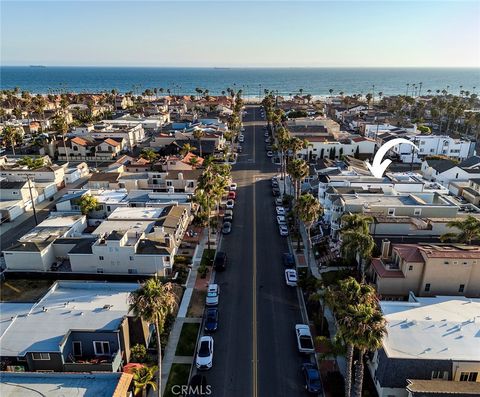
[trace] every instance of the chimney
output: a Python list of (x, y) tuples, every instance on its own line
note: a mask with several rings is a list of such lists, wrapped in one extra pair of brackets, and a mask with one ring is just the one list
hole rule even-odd
[(389, 240), (388, 239), (384, 239), (382, 240), (381, 251), (381, 258), (384, 259), (388, 259), (390, 255), (389, 253), (391, 244)]
[(183, 173), (179, 172), (178, 175), (178, 180), (183, 180)]
[(165, 234), (165, 238), (164, 236), (166, 246), (169, 247), (171, 246), (171, 239), (169, 234)]

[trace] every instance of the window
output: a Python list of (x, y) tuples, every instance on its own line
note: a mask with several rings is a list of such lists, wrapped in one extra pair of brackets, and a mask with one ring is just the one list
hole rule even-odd
[(49, 353), (32, 353), (32, 359), (35, 360), (50, 360), (50, 356)]
[(18, 192), (14, 191), (11, 193), (14, 195), (18, 195)]
[(99, 256), (99, 260), (103, 261), (104, 259), (104, 257), (103, 256)]
[(74, 146), (73, 149), (74, 151), (78, 151), (78, 147), (76, 146)]
[(133, 261), (135, 259), (133, 258), (135, 257), (131, 256), (129, 257), (130, 261)]
[(389, 208), (388, 211), (388, 215), (393, 215), (391, 216), (395, 215), (395, 209), (393, 208)]
[(95, 355), (106, 355), (110, 354), (110, 349), (109, 342), (107, 341), (94, 341), (93, 343), (94, 347)]
[(82, 356), (82, 345), (81, 341), (73, 341), (72, 344), (73, 351), (73, 355), (77, 357), (80, 356)]
[(409, 265), (409, 266), (408, 270), (411, 271), (413, 270), (413, 265)]
[(167, 181), (166, 184), (167, 188), (168, 187), (172, 186), (172, 181)]
[(435, 153), (435, 149), (430, 149), (430, 153)]
[(432, 374), (431, 379), (441, 379), (442, 377), (442, 372), (440, 371), (432, 371)]
[(464, 291), (465, 286), (464, 284), (460, 284), (458, 292), (463, 293)]
[(105, 273), (104, 272), (103, 268), (97, 268), (97, 273), (101, 274)]
[(431, 284), (430, 283), (426, 283), (425, 286), (424, 292), (425, 290), (425, 292), (429, 292), (431, 287)]
[(460, 378), (459, 380), (461, 381), (476, 382), (478, 376), (478, 372), (461, 372)]
[(138, 270), (136, 269), (128, 269), (128, 274), (138, 274)]
[(444, 261), (444, 264), (447, 265), (449, 264), (449, 261)]
[(420, 216), (421, 214), (421, 209), (419, 208), (415, 208), (414, 211), (414, 216)]

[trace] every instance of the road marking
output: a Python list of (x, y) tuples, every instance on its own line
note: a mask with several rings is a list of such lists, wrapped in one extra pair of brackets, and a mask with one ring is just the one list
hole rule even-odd
[[(252, 344), (253, 353), (252, 355), (253, 361), (252, 365), (253, 397), (258, 397), (258, 376), (257, 359), (258, 361), (257, 352), (257, 302), (256, 290), (257, 280), (256, 257), (256, 192), (255, 183), (253, 183), (253, 212), (252, 210), (253, 218), (253, 272), (252, 289), (253, 293), (252, 300), (253, 321), (252, 322), (252, 335), (253, 339)], [(255, 160), (255, 137), (253, 140), (253, 156)], [(253, 132), (255, 135), (255, 126)], [(255, 109), (254, 111), (254, 117), (255, 115)]]

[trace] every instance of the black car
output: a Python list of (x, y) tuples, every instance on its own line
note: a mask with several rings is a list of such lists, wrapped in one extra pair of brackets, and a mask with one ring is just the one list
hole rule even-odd
[(280, 190), (278, 188), (277, 186), (277, 188), (273, 188), (272, 191), (272, 195), (275, 197), (279, 197), (280, 195)]
[(214, 267), (216, 271), (221, 271), (226, 269), (227, 261), (227, 255), (225, 252), (219, 251), (216, 255), (214, 261)]
[(207, 380), (205, 376), (200, 374), (197, 374), (192, 377), (190, 381), (188, 390), (188, 394), (185, 395), (185, 397), (198, 397), (203, 396), (207, 394), (210, 387), (211, 386), (208, 386)]
[(293, 254), (289, 253), (283, 253), (282, 257), (284, 266), (287, 267), (295, 267), (295, 260)]
[(218, 324), (218, 309), (216, 308), (209, 308), (206, 310), (205, 317), (204, 330), (207, 332), (214, 332), (217, 330)]
[(229, 222), (224, 222), (222, 228), (222, 232), (224, 235), (232, 233), (231, 232), (232, 228), (232, 224)]
[(305, 388), (309, 393), (320, 394), (322, 391), (322, 386), (321, 381), (320, 374), (317, 368), (314, 364), (308, 363), (304, 363), (302, 366), (302, 372), (304, 376), (305, 384)]

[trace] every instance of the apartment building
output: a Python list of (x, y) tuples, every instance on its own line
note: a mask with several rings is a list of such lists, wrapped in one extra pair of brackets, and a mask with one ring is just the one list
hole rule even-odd
[[(477, 390), (473, 395), (480, 395), (480, 347), (477, 342), (479, 329), (478, 324), (480, 309), (480, 300), (460, 297), (441, 296), (428, 298), (420, 298), (411, 293), (407, 302), (380, 301), (380, 305), (387, 323), (387, 334), (383, 340), (382, 347), (374, 353), (368, 361), (368, 367), (379, 397), (407, 397), (412, 391), (413, 385), (423, 383), (422, 387), (425, 393), (430, 393), (436, 390), (440, 390), (439, 396), (453, 395), (447, 390)], [(418, 396), (430, 396), (430, 394), (414, 394)], [(438, 382), (444, 382), (443, 388)]]
[(457, 244), (391, 244), (386, 238), (381, 245), (382, 257), (372, 259), (370, 270), (370, 276), (379, 294), (384, 297), (403, 297), (412, 292), (417, 296), (448, 295), (455, 295), (471, 297), (480, 297), (480, 247)]
[(138, 343), (147, 347), (151, 338), (151, 328), (141, 320), (132, 317), (129, 308), (128, 295), (139, 287), (137, 283), (122, 283), (75, 281), (57, 281), (39, 301), (33, 304), (0, 302), (0, 318), (2, 323), (0, 339), (0, 354), (2, 370), (18, 372), (117, 372), (122, 370), (122, 366), (130, 362), (130, 347)]
[(111, 161), (117, 157), (126, 145), (123, 139), (121, 141), (110, 138), (107, 138), (103, 140), (86, 137), (74, 137), (66, 141), (64, 146), (60, 141), (57, 146), (59, 159), (63, 160), (68, 159), (72, 161)]

